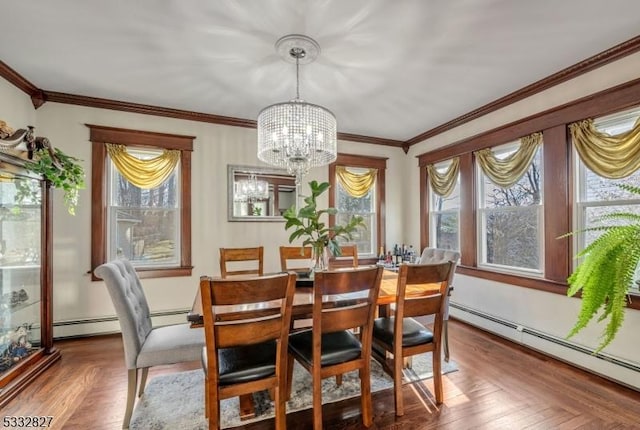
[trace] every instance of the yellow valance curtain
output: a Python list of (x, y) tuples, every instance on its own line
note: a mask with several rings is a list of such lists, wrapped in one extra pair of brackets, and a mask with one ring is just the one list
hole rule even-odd
[(162, 154), (156, 157), (149, 159), (140, 159), (128, 153), (125, 145), (110, 144), (106, 144), (107, 151), (118, 171), (130, 182), (140, 188), (149, 189), (157, 187), (163, 183), (173, 172), (180, 158), (180, 150), (164, 150)]
[(498, 159), (490, 148), (483, 149), (474, 153), (480, 166), (485, 174), (492, 182), (501, 187), (506, 188), (510, 187), (519, 181), (528, 169), (542, 140), (542, 133), (537, 132), (520, 139), (520, 148), (514, 153), (503, 159)]
[(446, 170), (447, 171), (441, 174), (433, 164), (427, 165), (428, 178), (432, 189), (435, 193), (443, 197), (448, 197), (454, 189), (457, 182), (459, 170), (459, 157), (454, 157)]
[(597, 130), (592, 119), (588, 119), (573, 123), (569, 125), (573, 143), (581, 159), (590, 170), (603, 177), (611, 179), (620, 179), (631, 175), (640, 168), (640, 117), (631, 130), (615, 135), (611, 135)]
[(336, 166), (336, 175), (340, 183), (350, 196), (357, 198), (364, 197), (369, 191), (375, 182), (377, 174), (377, 169), (370, 169), (366, 172), (362, 173), (355, 173), (348, 171), (345, 166)]

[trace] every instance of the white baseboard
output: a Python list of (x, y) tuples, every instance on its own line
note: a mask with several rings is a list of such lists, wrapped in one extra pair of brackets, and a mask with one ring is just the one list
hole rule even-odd
[[(640, 392), (640, 363), (625, 360), (602, 353), (594, 354), (594, 350), (568, 341), (563, 339), (519, 324), (452, 302), (450, 304), (450, 316), (479, 328), (563, 361), (580, 368), (599, 375)], [(454, 350), (451, 355), (456, 355)]]
[[(121, 331), (117, 316), (108, 316), (108, 317), (77, 320), (55, 321), (53, 325), (54, 339), (81, 337), (117, 333)], [(157, 312), (151, 314), (153, 327), (187, 322), (186, 315), (189, 310), (176, 310), (172, 311)]]

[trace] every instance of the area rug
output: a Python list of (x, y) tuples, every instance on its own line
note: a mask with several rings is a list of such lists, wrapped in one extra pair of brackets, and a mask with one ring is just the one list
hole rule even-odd
[[(201, 369), (158, 376), (152, 379), (148, 384), (143, 395), (139, 400), (134, 411), (130, 425), (130, 430), (203, 430), (209, 428), (204, 416), (204, 377)], [(238, 397), (221, 401), (221, 428), (234, 427), (269, 418), (274, 417), (274, 408), (267, 392), (254, 393), (254, 402), (256, 410), (256, 418), (240, 421), (238, 412), (239, 408)], [(312, 384), (310, 374), (296, 362), (294, 369), (293, 383), (291, 399), (287, 404), (287, 413), (305, 409), (312, 407), (311, 388)], [(360, 383), (357, 371), (343, 374), (343, 385), (337, 388), (334, 377), (323, 380), (322, 389), (323, 404), (334, 402), (358, 396), (360, 392)], [(413, 357), (412, 369), (406, 369), (404, 374), (405, 380), (415, 381), (432, 377), (431, 354), (423, 354)], [(393, 381), (383, 370), (378, 362), (372, 361), (371, 378), (372, 392), (393, 388)], [(443, 374), (456, 371), (458, 366), (452, 361), (443, 362)]]

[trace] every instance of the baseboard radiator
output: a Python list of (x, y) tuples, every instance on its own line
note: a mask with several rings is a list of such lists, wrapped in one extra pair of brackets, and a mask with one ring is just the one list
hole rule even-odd
[(564, 339), (530, 328), (519, 325), (511, 321), (506, 320), (457, 303), (450, 302), (450, 307), (501, 325), (522, 333), (530, 335), (551, 343), (556, 344), (568, 349), (579, 352), (629, 370), (640, 373), (640, 365), (619, 359), (601, 352), (595, 353), (594, 349), (575, 344)]
[[(54, 331), (54, 339), (64, 339), (116, 333), (120, 333), (119, 326), (119, 321), (117, 316), (109, 316), (107, 317), (91, 318), (83, 319), (56, 321), (53, 323)], [(187, 322), (186, 316), (189, 310), (181, 309), (183, 310), (175, 310), (152, 312), (150, 316), (154, 319), (170, 318), (172, 320), (164, 324), (160, 323), (157, 325), (164, 325), (174, 323)], [(82, 329), (90, 326), (94, 328), (88, 332)], [(67, 334), (56, 334), (56, 328)], [(112, 328), (115, 322), (117, 329)], [(77, 331), (77, 334), (73, 334)]]

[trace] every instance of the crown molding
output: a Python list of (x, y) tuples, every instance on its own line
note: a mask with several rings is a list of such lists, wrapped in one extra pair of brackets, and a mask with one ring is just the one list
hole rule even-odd
[[(257, 128), (257, 122), (253, 120), (209, 114), (169, 108), (98, 98), (48, 91), (44, 91), (45, 100), (47, 101), (91, 107), (114, 110), (186, 120), (232, 126), (236, 127), (253, 128)], [(402, 147), (403, 141), (338, 132), (338, 139), (363, 143)]]
[[(402, 149), (406, 154), (411, 146), (424, 140), (452, 129), (502, 108), (554, 86), (629, 55), (640, 51), (640, 36), (631, 39), (569, 67), (474, 110), (405, 141), (338, 132), (338, 139), (347, 141), (396, 147)], [(128, 112), (202, 122), (246, 128), (256, 128), (256, 120), (223, 116), (141, 104), (41, 90), (0, 60), (0, 75), (30, 96), (36, 110), (47, 101)]]
[(46, 99), (43, 92), (33, 84), (2, 61), (0, 61), (0, 77), (2, 77), (30, 96), (34, 108), (37, 109), (45, 103)]
[(583, 74), (634, 53), (640, 51), (640, 35), (593, 56), (585, 60), (531, 84), (452, 120), (424, 132), (406, 141), (405, 145), (409, 147), (431, 137), (433, 137), (521, 100), (561, 83), (575, 78)]

